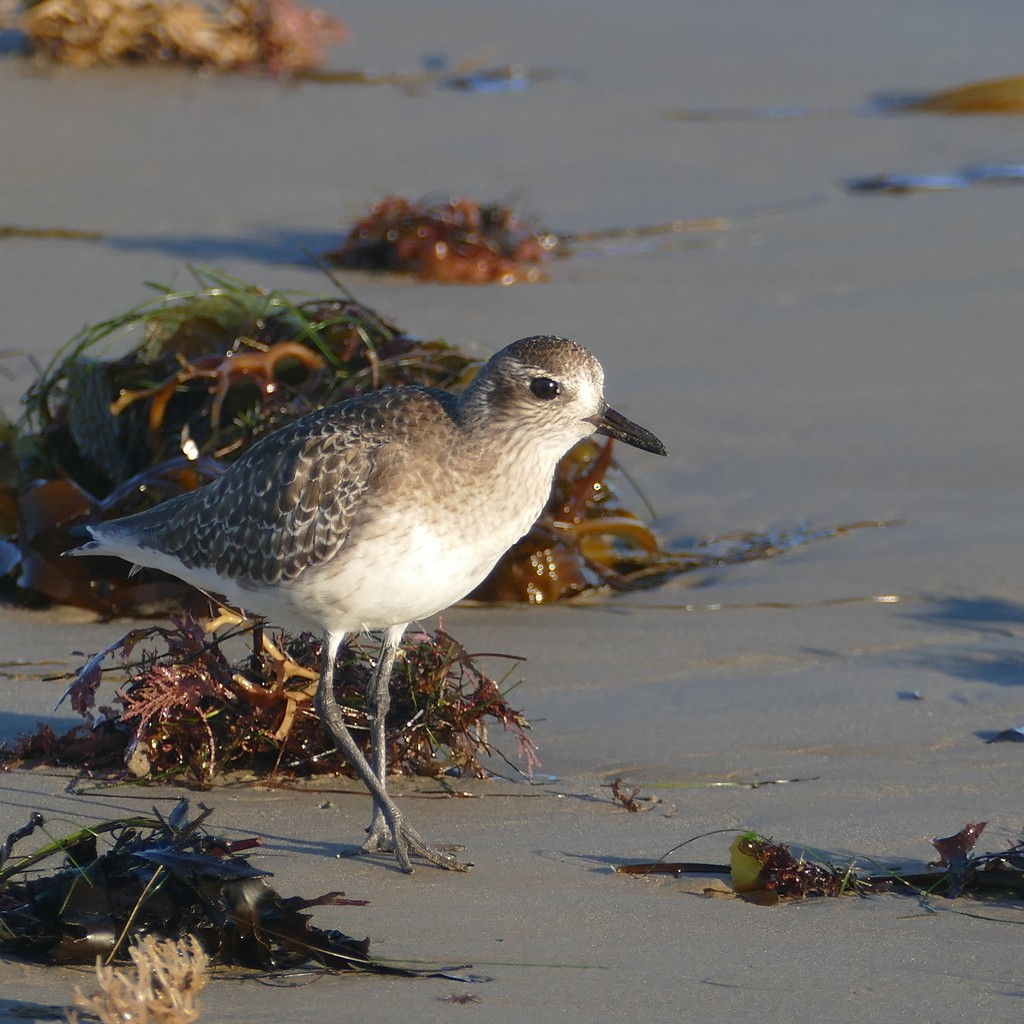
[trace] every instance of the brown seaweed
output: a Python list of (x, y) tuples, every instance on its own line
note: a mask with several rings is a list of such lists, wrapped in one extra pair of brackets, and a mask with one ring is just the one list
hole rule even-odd
[(952, 835), (945, 837), (937, 837), (932, 840), (932, 844), (939, 856), (939, 861), (929, 862), (928, 867), (942, 867), (960, 871), (965, 868), (978, 839), (988, 823), (979, 822), (966, 824), (963, 829)]
[(794, 856), (788, 844), (775, 842), (752, 833), (737, 836), (730, 847), (732, 879), (734, 890), (754, 902), (770, 904), (781, 899), (801, 899), (813, 897), (872, 893), (891, 889), (891, 879), (864, 879), (855, 872), (853, 863), (839, 867), (829, 862), (810, 859), (804, 855)]
[[(616, 873), (640, 876), (651, 874), (730, 874), (734, 892), (744, 899), (760, 905), (773, 905), (782, 900), (891, 893), (915, 896), (924, 900), (937, 895), (951, 900), (959, 897), (986, 898), (991, 896), (1024, 899), (1024, 838), (1015, 842), (1005, 851), (974, 854), (974, 846), (986, 824), (982, 822), (969, 824), (953, 835), (931, 841), (941, 858), (927, 865), (927, 871), (907, 871), (895, 867), (870, 873), (858, 868), (855, 860), (838, 866), (822, 855), (804, 851), (795, 856), (789, 845), (750, 831), (736, 836), (730, 846), (730, 864), (668, 861), (667, 856), (652, 862), (631, 862), (614, 867)], [(720, 895), (717, 889), (708, 895)]]
[(327, 48), (345, 41), (346, 30), (340, 21), (323, 10), (307, 8), (292, 0), (26, 0), (23, 10), (13, 24), (25, 33), (28, 50), (37, 60), (70, 65), (81, 68), (119, 63), (180, 65), (226, 71), (265, 70), (278, 75), (289, 75), (319, 68)]
[(498, 203), (485, 204), (466, 198), (409, 200), (388, 195), (351, 227), (339, 248), (324, 255), (328, 263), (349, 268), (410, 273), (422, 280), (464, 284), (509, 283), (542, 280), (539, 265), (548, 258), (556, 241), (509, 207)]
[(678, 219), (658, 224), (628, 226), (559, 234), (540, 226), (534, 218), (521, 215), (507, 202), (482, 203), (466, 197), (408, 199), (392, 195), (377, 203), (349, 229), (339, 248), (323, 254), (326, 262), (347, 268), (414, 275), (420, 280), (454, 284), (508, 284), (548, 280), (540, 266), (553, 257), (568, 257), (580, 246), (623, 239), (637, 246), (641, 238), (727, 231), (734, 224), (725, 218)]
[[(321, 653), (319, 640), (309, 635), (292, 636), (251, 626), (216, 639), (189, 617), (174, 620), (173, 626), (135, 629), (84, 663), (72, 680), (65, 697), (84, 722), (59, 737), (44, 723), (36, 732), (19, 738), (8, 760), (54, 763), (142, 778), (174, 778), (205, 786), (228, 773), (241, 771), (281, 779), (318, 774), (353, 774), (315, 713), (313, 702)], [(487, 776), (482, 759), (495, 752), (488, 735), (488, 723), (500, 723), (513, 737), (527, 773), (538, 764), (525, 716), (510, 706), (496, 682), (481, 671), (464, 648), (445, 632), (407, 634), (391, 681), (392, 703), (388, 719), (388, 763), (393, 771), (413, 775)], [(373, 666), (369, 654), (351, 644), (343, 650), (335, 685), (337, 698), (357, 739), (369, 753), (369, 722), (364, 693)], [(96, 708), (97, 694), (106, 674), (117, 668), (128, 675), (110, 704)], [(232, 659), (225, 651), (225, 642), (248, 634), (252, 649)]]
[(640, 811), (640, 805), (637, 800), (637, 798), (641, 792), (640, 787), (629, 787), (628, 792), (621, 778), (616, 778), (609, 786), (612, 797), (630, 813), (636, 813)]
[[(187, 800), (181, 799), (166, 817), (154, 809), (151, 815), (129, 816), (85, 827), (21, 858), (13, 856), (12, 847), (45, 824), (42, 814), (34, 814), (28, 826), (13, 832), (4, 849), (8, 855), (0, 864), (0, 950), (37, 961), (62, 964), (129, 961), (132, 939), (148, 936), (176, 939), (191, 934), (215, 964), (260, 969), (285, 969), (311, 963), (336, 971), (358, 971), (407, 977), (438, 975), (433, 971), (384, 964), (370, 957), (368, 939), (356, 940), (338, 931), (315, 928), (307, 911), (318, 906), (365, 905), (336, 891), (312, 898), (280, 896), (266, 879), (273, 873), (252, 865), (245, 852), (259, 846), (258, 839), (228, 840), (207, 832), (208, 807), (191, 817)], [(40, 874), (39, 865), (57, 857), (62, 863), (51, 874)]]

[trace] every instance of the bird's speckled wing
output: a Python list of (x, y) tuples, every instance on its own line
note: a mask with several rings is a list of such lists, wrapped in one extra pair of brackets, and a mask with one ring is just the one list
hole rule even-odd
[(186, 566), (208, 568), (230, 579), (273, 584), (298, 577), (306, 568), (332, 559), (345, 544), (365, 492), (373, 485), (381, 452), (407, 432), (448, 420), (455, 401), (449, 394), (429, 389), (405, 389), (373, 393), (308, 415), (259, 442), (219, 478), (198, 491), (182, 495), (145, 512), (93, 529), (101, 549), (105, 536), (117, 535), (141, 548), (155, 549), (179, 558)]

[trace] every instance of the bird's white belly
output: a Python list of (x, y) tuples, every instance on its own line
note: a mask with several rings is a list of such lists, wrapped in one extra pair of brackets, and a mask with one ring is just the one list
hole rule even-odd
[(532, 520), (521, 530), (517, 522), (488, 532), (466, 531), (462, 537), (445, 536), (438, 526), (421, 521), (394, 523), (389, 530), (382, 521), (378, 537), (362, 538), (347, 557), (309, 570), (293, 583), (289, 599), (296, 613), (322, 628), (346, 632), (382, 628), (398, 623), (430, 617), (462, 599), (482, 581), (507, 548), (527, 530)]

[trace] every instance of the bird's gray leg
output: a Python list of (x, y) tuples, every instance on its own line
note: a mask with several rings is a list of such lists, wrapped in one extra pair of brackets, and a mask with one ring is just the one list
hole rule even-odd
[(388, 796), (384, 784), (366, 759), (344, 722), (344, 716), (334, 694), (334, 670), (337, 651), (344, 636), (325, 633), (323, 640), (323, 653), (320, 677), (315, 700), (317, 711), (338, 748), (355, 770), (374, 798), (375, 807), (379, 806), (392, 837), (392, 847), (401, 869), (411, 873), (410, 851), (423, 857), (438, 866), (452, 870), (466, 870), (468, 866), (457, 860), (451, 853), (430, 847), (404, 820), (393, 800)]
[[(367, 690), (367, 707), (371, 720), (371, 765), (382, 785), (386, 787), (387, 763), (386, 717), (390, 706), (390, 680), (396, 655), (408, 623), (402, 623), (390, 627), (384, 635), (376, 667)], [(363, 852), (384, 852), (392, 849), (391, 833), (381, 806), (375, 799), (373, 813), (366, 842), (362, 845)]]

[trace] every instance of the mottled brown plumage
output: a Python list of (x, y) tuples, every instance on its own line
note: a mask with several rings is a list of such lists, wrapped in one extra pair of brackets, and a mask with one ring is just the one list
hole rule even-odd
[(375, 491), (395, 456), (394, 446), (398, 437), (435, 434), (441, 443), (457, 430), (455, 397), (447, 392), (411, 387), (377, 392), (310, 414), (262, 440), (238, 460), (228, 472), (199, 491), (182, 495), (147, 511), (97, 529), (102, 538), (124, 537), (141, 548), (174, 557), (186, 568), (211, 570), (221, 576), (256, 584), (275, 585), (296, 579), (304, 572), (333, 559), (345, 545), (351, 531), (368, 511), (364, 496)]
[[(430, 616), (463, 597), (482, 581), (503, 553), (531, 527), (546, 502), (557, 462), (573, 444), (596, 430), (651, 452), (666, 454), (657, 438), (608, 407), (603, 398), (603, 370), (584, 347), (562, 338), (536, 337), (515, 342), (492, 357), (461, 396), (416, 386), (373, 393), (308, 415), (261, 441), (208, 486), (126, 519), (90, 526), (92, 541), (72, 554), (113, 554), (140, 565), (164, 569), (251, 612), (323, 634), (325, 655), (317, 702), (325, 723), (374, 796), (374, 817), (366, 850), (394, 849), (402, 867), (409, 870), (408, 848), (445, 867), (460, 867), (451, 855), (431, 848), (405, 823), (386, 792), (383, 733), (390, 673), (396, 648), (409, 621)], [(387, 629), (367, 701), (374, 717), (374, 765), (368, 765), (346, 729), (332, 688), (334, 657), (345, 634), (370, 629)]]

